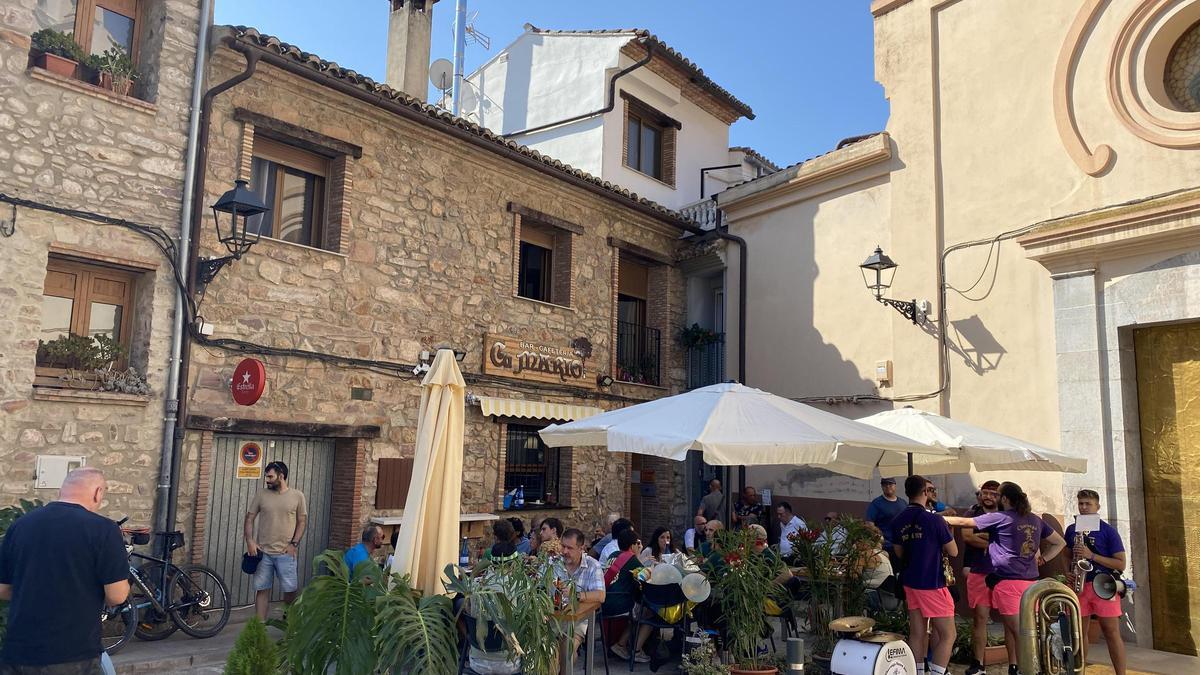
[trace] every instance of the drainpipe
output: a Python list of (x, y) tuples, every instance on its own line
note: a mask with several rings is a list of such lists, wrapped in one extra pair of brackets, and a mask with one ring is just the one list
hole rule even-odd
[[(188, 304), (184, 289), (176, 288), (170, 357), (166, 384), (159, 478), (156, 492), (155, 531), (166, 531), (173, 528), (174, 523), (169, 514), (176, 478), (174, 459), (175, 449), (174, 438), (178, 422), (180, 368)], [(197, 37), (197, 52), (191, 96), (184, 183), (181, 203), (180, 238), (175, 265), (180, 275), (186, 279), (189, 274), (189, 254), (193, 214), (189, 207), (194, 194), (200, 120), (200, 102), (203, 89), (213, 0), (202, 0), (199, 10), (199, 25)]]
[[(198, 132), (193, 170), (188, 177), (194, 186), (190, 196), (190, 205), (185, 195), (184, 208), (190, 206), (189, 225), (194, 224), (198, 227), (202, 219), (213, 98), (253, 76), (259, 60), (257, 52), (237, 50), (242, 52), (246, 58), (246, 67), (243, 72), (209, 89), (203, 96), (198, 107), (199, 113), (197, 124)], [(178, 499), (178, 479), (182, 457), (182, 445), (185, 434), (186, 411), (191, 349), (189, 342), (183, 350), (180, 358), (175, 391), (178, 413), (174, 421), (173, 435), (170, 446), (168, 480), (162, 481), (168, 485), (167, 502), (162, 530), (173, 530), (176, 522)], [(194, 297), (196, 286), (196, 264), (199, 253), (199, 233), (181, 248), (181, 256), (186, 255), (185, 266), (180, 269), (187, 275), (188, 297)], [(205, 65), (206, 59), (198, 58), (197, 69)], [(207, 51), (207, 35), (203, 47)], [(210, 4), (212, 0), (204, 0), (205, 4)], [(177, 320), (181, 314), (177, 310)], [(194, 104), (193, 113), (197, 110)]]
[[(747, 384), (746, 371), (746, 318), (747, 314), (746, 305), (747, 292), (748, 250), (747, 244), (744, 238), (729, 233), (723, 222), (723, 215), (715, 194), (712, 199), (716, 207), (716, 221), (715, 232), (717, 237), (738, 244), (739, 248), (739, 282), (738, 305), (738, 365), (739, 379), (742, 384)], [(738, 475), (739, 493), (744, 489), (746, 482), (746, 471), (745, 466), (738, 466)], [(728, 500), (729, 508), (732, 509), (732, 499)]]
[(653, 46), (649, 40), (643, 38), (642, 42), (646, 50), (646, 56), (642, 59), (615, 74), (609, 82), (607, 106), (591, 112), (565, 119), (528, 128), (523, 130), (502, 134), (502, 138), (510, 138), (572, 123), (600, 115), (606, 114), (614, 109), (616, 94), (616, 83), (618, 79), (650, 63), (653, 57)]

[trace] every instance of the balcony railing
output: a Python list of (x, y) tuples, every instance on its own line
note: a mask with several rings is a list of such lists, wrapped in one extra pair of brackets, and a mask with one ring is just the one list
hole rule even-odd
[(724, 333), (719, 333), (716, 341), (703, 345), (690, 348), (687, 355), (688, 375), (688, 389), (693, 389), (723, 382), (725, 381), (725, 348)]
[(658, 386), (660, 381), (661, 332), (657, 329), (626, 322), (617, 322), (617, 379), (621, 381)]
[(717, 211), (715, 202), (711, 199), (704, 199), (697, 202), (684, 206), (679, 209), (680, 213), (686, 218), (692, 221), (701, 228), (707, 230), (713, 230), (716, 226), (716, 215)]

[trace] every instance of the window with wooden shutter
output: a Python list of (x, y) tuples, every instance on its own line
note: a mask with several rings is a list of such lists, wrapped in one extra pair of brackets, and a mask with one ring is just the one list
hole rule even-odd
[(384, 458), (379, 460), (378, 481), (375, 504), (375, 509), (404, 509), (412, 477), (414, 460), (410, 458)]

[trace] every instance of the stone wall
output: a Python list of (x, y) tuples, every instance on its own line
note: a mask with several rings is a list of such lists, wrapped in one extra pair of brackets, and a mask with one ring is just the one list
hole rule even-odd
[[(16, 211), (15, 234), (0, 241), (0, 364), (0, 504), (23, 498), (55, 499), (57, 490), (36, 490), (32, 479), (38, 455), (83, 455), (89, 465), (102, 467), (110, 478), (110, 493), (103, 512), (114, 517), (129, 515), (133, 524), (151, 524), (160, 454), (163, 389), (169, 349), (174, 293), (169, 261), (146, 238), (122, 228), (20, 206)], [(139, 99), (119, 97), (77, 80), (54, 77), (29, 65), (36, 0), (11, 0), (0, 5), (0, 193), (58, 207), (83, 210), (160, 228), (177, 238), (198, 11), (196, 2), (147, 2), (139, 69), (144, 76)], [(57, 255), (121, 266), (137, 273), (130, 363), (148, 376), (153, 395), (144, 397), (34, 386), (36, 351), (42, 325), (42, 294), (51, 250)], [(9, 204), (0, 204), (0, 221), (13, 219)]]
[[(215, 327), (215, 337), (399, 364), (415, 364), (420, 351), (448, 344), (468, 351), (462, 366), (471, 394), (613, 408), (683, 388), (683, 363), (663, 331), (664, 388), (616, 385), (610, 389), (535, 383), (481, 373), (485, 332), (562, 346), (582, 335), (594, 344), (587, 375), (611, 372), (613, 304), (610, 272), (618, 250), (607, 243), (610, 235), (671, 259), (679, 230), (620, 204), (300, 78), (261, 64), (255, 77), (216, 99), (207, 181), (209, 203), (233, 181), (239, 170), (247, 124), (233, 120), (237, 108), (361, 148), (361, 157), (347, 159), (339, 251), (327, 251), (264, 239), (239, 261), (226, 268), (208, 289), (201, 312)], [(255, 355), (268, 365), (268, 386), (260, 402), (249, 408), (232, 404), (227, 381), (241, 355), (198, 345), (193, 350), (189, 414), (297, 424), (379, 425), (379, 437), (365, 440), (360, 519), (383, 513), (374, 510), (379, 458), (412, 456), (420, 391), (417, 376), (396, 367), (355, 368), (292, 355)], [(577, 226), (582, 233), (572, 235), (572, 306), (564, 307), (515, 297), (513, 270), (517, 221), (509, 202)], [(570, 510), (555, 512), (566, 523), (591, 529), (607, 511), (624, 510), (628, 483), (625, 456), (580, 447), (571, 453)], [(500, 508), (506, 421), (483, 416), (477, 407), (467, 408), (462, 507), (465, 512), (491, 512)], [(683, 324), (683, 277), (670, 268), (663, 275), (661, 319), (666, 326)], [(210, 80), (221, 81), (242, 69), (241, 56), (219, 49)], [(200, 433), (189, 434), (185, 490), (194, 494)], [(180, 499), (180, 526), (189, 528), (194, 514), (188, 499)], [(202, 242), (206, 255), (220, 253), (207, 221)], [(351, 387), (371, 389), (370, 401), (351, 399)]]

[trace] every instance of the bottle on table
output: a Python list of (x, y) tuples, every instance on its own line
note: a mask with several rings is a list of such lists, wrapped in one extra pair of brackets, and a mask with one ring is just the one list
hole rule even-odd
[(470, 563), (470, 552), (467, 537), (462, 537), (459, 558), (459, 564), (462, 566), (468, 566)]

